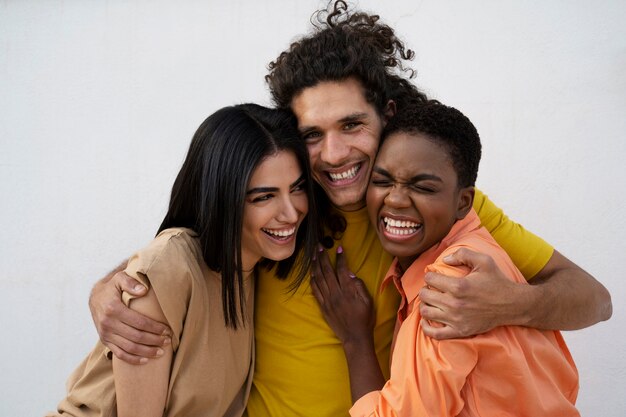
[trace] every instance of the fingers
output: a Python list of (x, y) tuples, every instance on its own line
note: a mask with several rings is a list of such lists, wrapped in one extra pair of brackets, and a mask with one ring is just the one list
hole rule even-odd
[(109, 344), (105, 344), (117, 358), (129, 364), (136, 365), (141, 365), (146, 364), (149, 360), (149, 358), (132, 355), (127, 353), (113, 344)]
[(448, 326), (442, 326), (436, 322), (430, 323), (427, 319), (422, 318), (420, 323), (424, 334), (429, 337), (440, 340), (458, 338), (464, 337), (455, 328)]
[[(115, 356), (124, 361), (130, 363), (146, 363), (148, 359), (157, 358), (163, 355), (164, 351), (162, 347), (171, 343), (170, 339), (165, 337), (160, 337), (143, 333), (131, 328), (124, 330), (125, 336), (114, 334), (107, 340), (103, 340), (103, 344), (109, 348)], [(129, 339), (140, 341), (136, 343)], [(128, 336), (134, 332), (134, 336)], [(150, 339), (156, 337), (156, 339)]]
[(356, 276), (348, 268), (345, 256), (342, 246), (338, 246), (336, 253), (336, 264), (337, 278), (340, 286), (344, 286), (351, 285), (350, 281)]
[(325, 250), (322, 248), (317, 255), (317, 261), (319, 268), (320, 276), (316, 275), (316, 279), (319, 286), (322, 291), (327, 287), (329, 294), (333, 294), (340, 291), (340, 287), (335, 271)]
[(426, 303), (422, 301), (419, 306), (420, 312), (423, 319), (431, 321), (435, 321), (442, 324), (447, 325), (451, 325), (447, 318), (443, 310), (435, 306)]
[[(144, 341), (151, 342), (156, 341), (156, 337), (160, 340), (164, 337), (171, 336), (171, 331), (166, 324), (156, 321), (148, 317), (129, 308), (125, 304), (121, 303), (120, 311), (118, 315), (120, 321), (128, 327), (137, 331), (137, 333), (132, 332), (132, 333), (128, 335), (130, 340), (136, 342), (141, 343)], [(147, 343), (156, 345), (158, 343)]]
[(320, 298), (317, 300), (325, 300), (328, 296), (330, 291), (328, 287), (320, 261), (320, 257), (322, 253), (319, 249), (318, 252), (313, 263), (313, 270), (311, 276), (312, 290), (314, 284)]
[(493, 265), (493, 259), (489, 256), (466, 248), (462, 248), (442, 259), (447, 264), (453, 266), (459, 266), (463, 265), (467, 266), (473, 270), (489, 267)]
[(364, 283), (361, 279), (354, 277), (353, 280), (353, 284), (356, 291), (356, 295), (359, 297), (366, 306), (371, 307), (373, 303), (370, 295)]
[(141, 296), (146, 294), (147, 288), (138, 281), (128, 275), (124, 271), (120, 271), (115, 274), (112, 278), (114, 284), (120, 291), (125, 291), (131, 294), (137, 296)]
[(464, 280), (458, 278), (452, 277), (435, 272), (428, 272), (423, 279), (429, 288), (425, 287), (419, 292), (421, 297), (425, 292), (427, 295), (432, 297), (436, 291), (455, 294), (459, 291), (459, 287), (462, 285)]

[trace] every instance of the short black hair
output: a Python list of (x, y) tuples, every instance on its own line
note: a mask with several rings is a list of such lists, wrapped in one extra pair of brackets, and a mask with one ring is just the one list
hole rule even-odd
[(481, 155), (481, 144), (479, 135), (474, 125), (463, 113), (456, 109), (445, 105), (435, 100), (430, 100), (425, 103), (415, 102), (400, 108), (397, 113), (384, 128), (381, 143), (392, 134), (400, 132), (411, 134), (423, 134), (435, 143), (439, 144), (448, 152), (457, 175), (459, 187), (475, 186)]
[(243, 215), (247, 188), (254, 170), (264, 159), (285, 150), (294, 153), (301, 169), (308, 198), (308, 213), (298, 230), (294, 255), (278, 263), (268, 260), (261, 261), (267, 267), (276, 266), (277, 276), (283, 280), (297, 263), (297, 269), (294, 288), (302, 282), (308, 272), (318, 239), (318, 221), (313, 194), (308, 155), (304, 142), (300, 139), (296, 119), (290, 111), (271, 109), (255, 104), (241, 104), (220, 109), (208, 117), (197, 130), (193, 138), (186, 158), (173, 186), (168, 211), (158, 231), (173, 227), (187, 227), (198, 233), (204, 259), (209, 268), (222, 274), (222, 301), (226, 326), (237, 328), (239, 321), (237, 310), (238, 303), (240, 316), (244, 318), (244, 305), (242, 259), (241, 248)]

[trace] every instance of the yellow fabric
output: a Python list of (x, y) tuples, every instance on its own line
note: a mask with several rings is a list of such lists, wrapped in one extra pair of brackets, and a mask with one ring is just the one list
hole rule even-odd
[(482, 224), (494, 238), (499, 245), (504, 249), (527, 280), (533, 278), (548, 262), (554, 251), (553, 247), (541, 238), (530, 232), (521, 225), (514, 222), (507, 217), (502, 210), (498, 207), (484, 194), (480, 190), (476, 189), (473, 207), (478, 214)]
[[(253, 380), (253, 387), (248, 404), (248, 416), (345, 416), (351, 406), (350, 386), (346, 361), (341, 344), (326, 323), (306, 281), (296, 294), (290, 295), (288, 291), (289, 281), (279, 281), (270, 273), (262, 273), (257, 283), (255, 326), (257, 364)], [(336, 243), (334, 248), (328, 251), (334, 264), (337, 245), (341, 244), (344, 249), (348, 266), (357, 276), (363, 278), (370, 293), (374, 295), (374, 301), (377, 312), (375, 342), (379, 360), (387, 378), (389, 374), (389, 352), (399, 298), (394, 289), (390, 288), (381, 294), (377, 291), (393, 258), (383, 251), (374, 229), (370, 226), (366, 209), (343, 213), (349, 225), (341, 241)]]
[[(306, 416), (325, 417), (345, 416), (352, 405), (347, 365), (341, 344), (325, 321), (306, 281), (295, 295), (288, 292), (289, 281), (279, 281), (269, 272), (263, 272), (257, 281), (255, 310), (256, 363), (253, 385), (247, 408), (249, 417)], [(369, 223), (366, 208), (355, 212), (344, 212), (348, 227), (342, 238), (329, 253), (334, 264), (336, 246), (343, 246), (349, 268), (364, 281), (374, 300), (377, 317), (374, 339), (379, 361), (385, 377), (389, 379), (389, 354), (400, 296), (390, 285), (380, 293), (380, 285), (392, 261), (391, 256), (383, 252), (375, 230)], [(552, 247), (510, 220), (485, 196), (477, 190), (474, 206), (485, 226), (506, 250), (524, 250), (524, 254), (511, 256), (516, 264), (521, 260), (523, 273), (540, 271), (552, 254)]]

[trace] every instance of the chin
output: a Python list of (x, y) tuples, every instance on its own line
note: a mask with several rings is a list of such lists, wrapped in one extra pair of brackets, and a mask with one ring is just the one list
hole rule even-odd
[[(340, 209), (354, 209), (354, 207), (360, 208), (365, 206), (365, 193), (363, 192), (348, 190), (331, 190), (334, 192), (327, 192), (332, 204), (336, 207)], [(333, 194), (337, 194), (339, 198), (333, 198)]]
[(263, 256), (267, 259), (278, 262), (286, 259), (290, 257), (294, 254), (295, 248), (295, 244), (293, 248), (287, 249), (284, 251), (273, 251), (265, 256)]

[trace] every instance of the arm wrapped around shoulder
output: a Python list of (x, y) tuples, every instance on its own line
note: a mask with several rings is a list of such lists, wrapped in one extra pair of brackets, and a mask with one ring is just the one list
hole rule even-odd
[[(149, 245), (132, 256), (125, 271), (130, 276), (138, 280), (148, 288), (153, 290), (158, 300), (160, 306), (172, 331), (172, 347), (176, 352), (187, 312), (193, 284), (193, 273), (192, 268), (198, 267), (197, 257), (200, 253), (199, 245), (191, 230), (178, 229), (168, 229), (160, 233)], [(134, 297), (130, 293), (123, 292), (124, 301), (128, 306)]]

